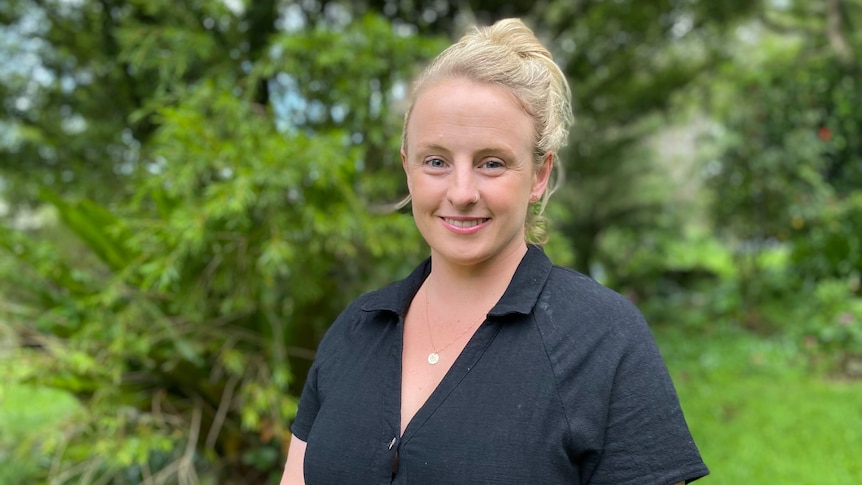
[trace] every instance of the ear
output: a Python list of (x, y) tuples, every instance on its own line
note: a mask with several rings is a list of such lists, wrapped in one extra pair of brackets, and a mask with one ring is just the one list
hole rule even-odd
[(534, 175), (533, 185), (531, 195), (536, 197), (541, 198), (548, 186), (553, 167), (554, 159), (555, 155), (553, 151), (548, 151), (545, 156), (541, 166), (536, 171)]
[(408, 168), (407, 156), (403, 145), (400, 150), (400, 153), (402, 161), (402, 167), (406, 175), (407, 181), (408, 192), (412, 195), (412, 183), (411, 174)]

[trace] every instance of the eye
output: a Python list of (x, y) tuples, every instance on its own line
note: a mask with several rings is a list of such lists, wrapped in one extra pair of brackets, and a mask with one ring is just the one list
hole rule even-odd
[(493, 170), (497, 170), (505, 168), (505, 164), (500, 160), (492, 159), (493, 160), (488, 160), (482, 163), (481, 167), (487, 169)]
[(445, 163), (442, 159), (436, 158), (429, 158), (424, 161), (424, 165), (425, 165), (431, 168), (443, 168), (445, 167)]

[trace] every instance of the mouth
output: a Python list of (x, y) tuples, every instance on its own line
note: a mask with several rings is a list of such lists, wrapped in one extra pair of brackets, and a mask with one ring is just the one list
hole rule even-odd
[(443, 220), (450, 225), (462, 228), (471, 228), (487, 222), (490, 218), (481, 218), (461, 219), (445, 218), (444, 216)]

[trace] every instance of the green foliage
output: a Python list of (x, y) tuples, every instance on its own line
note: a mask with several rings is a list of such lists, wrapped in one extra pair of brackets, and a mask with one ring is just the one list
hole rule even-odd
[(535, 17), (539, 33), (560, 41), (550, 43), (572, 86), (577, 121), (571, 136), (571, 147), (562, 153), (561, 159), (567, 172), (566, 183), (556, 200), (565, 210), (560, 228), (575, 253), (575, 267), (589, 275), (597, 263), (610, 273), (626, 264), (626, 259), (603, 247), (605, 234), (619, 230), (642, 237), (661, 239), (671, 229), (685, 222), (670, 208), (681, 203), (675, 196), (691, 181), (671, 179), (672, 167), (645, 147), (648, 137), (668, 124), (667, 118), (655, 123), (663, 115), (673, 115), (675, 94), (702, 79), (724, 55), (723, 49), (736, 26), (759, 7), (760, 2), (743, 1), (723, 2), (662, 0), (650, 2), (553, 2), (548, 8), (535, 10)]
[[(862, 182), (852, 170), (862, 159), (862, 150), (856, 146), (859, 120), (835, 120), (834, 111), (845, 111), (838, 107), (854, 100), (834, 97), (836, 85), (852, 83), (850, 73), (835, 77), (836, 66), (829, 62), (813, 62), (810, 70), (800, 70), (795, 59), (779, 59), (752, 71), (734, 74), (747, 102), (743, 104), (732, 102), (724, 119), (721, 135), (717, 139), (721, 145), (710, 182), (723, 194), (713, 205), (716, 222), (740, 237), (763, 240), (769, 238), (788, 239), (792, 228), (815, 216), (832, 197), (844, 193), (848, 187), (858, 187)], [(840, 136), (853, 141), (835, 141), (830, 123), (849, 124)], [(848, 148), (837, 151), (836, 146)]]
[(605, 260), (615, 261), (618, 266), (610, 269), (607, 283), (616, 288), (632, 291), (640, 299), (664, 298), (689, 291), (711, 290), (718, 279), (734, 280), (736, 272), (731, 252), (721, 245), (720, 241), (703, 228), (691, 227), (667, 227), (654, 229), (645, 234), (629, 229), (609, 230), (603, 242), (603, 250), (613, 253), (614, 257)]
[(790, 317), (804, 323), (802, 327), (806, 337), (807, 349), (813, 362), (835, 373), (852, 377), (862, 377), (862, 292), (859, 285), (862, 268), (862, 192), (857, 191), (846, 198), (825, 205), (820, 213), (806, 220), (800, 220), (792, 237), (793, 248), (789, 260), (798, 292), (809, 296), (794, 306), (800, 310)]
[[(181, 7), (170, 1), (68, 2), (23, 0), (0, 3), (0, 17), (4, 25), (4, 42), (0, 42), (0, 58), (17, 68), (0, 73), (2, 122), (10, 136), (0, 139), (0, 151), (5, 161), (0, 169), (9, 203), (18, 206), (37, 203), (40, 187), (51, 187), (56, 193), (87, 197), (102, 203), (132, 195), (131, 184), (147, 174), (147, 161), (140, 151), (157, 126), (152, 117), (159, 106), (176, 100), (185, 85), (218, 76), (243, 76), (243, 63), (255, 62), (261, 48), (249, 39), (274, 30), (273, 1), (255, 2), (241, 12), (230, 11), (224, 2), (204, 0), (185, 2)], [(269, 5), (273, 10), (269, 17), (254, 15)]]
[(391, 176), (402, 171), (397, 148), (400, 144), (401, 121), (409, 92), (409, 83), (423, 63), (445, 47), (445, 40), (434, 37), (408, 37), (377, 15), (367, 14), (357, 18), (348, 28), (313, 27), (301, 35), (285, 35), (274, 38), (267, 58), (259, 64), (253, 75), (268, 80), (272, 94), (282, 100), (273, 107), (279, 125), (284, 131), (312, 133), (319, 130), (338, 129), (345, 139), (338, 142), (357, 151), (354, 155), (355, 169), (367, 175), (359, 180), (355, 189), (368, 205), (376, 207), (404, 196), (404, 179)]
[[(50, 460), (50, 456), (40, 455), (39, 446), (34, 439), (39, 433), (56, 437), (62, 436), (62, 422), (76, 413), (77, 405), (73, 397), (65, 393), (41, 387), (15, 385), (3, 379), (0, 383), (0, 462), (5, 464), (14, 463), (14, 466), (0, 466), (0, 484), (35, 483), (39, 475), (39, 467), (40, 461)], [(2, 371), (12, 373), (11, 369), (1, 366)]]
[(805, 346), (813, 365), (844, 377), (862, 378), (862, 298), (858, 297), (859, 279), (848, 280), (821, 280), (810, 293), (810, 302), (802, 307), (800, 312), (793, 317), (804, 323)]
[[(711, 480), (859, 481), (857, 436), (843, 433), (858, 389), (803, 376), (813, 369), (855, 378), (860, 355), (861, 118), (858, 61), (841, 53), (841, 36), (859, 60), (859, 1), (838, 1), (843, 19), (805, 2), (689, 1), (625, 2), (464, 2), (456, 9), (443, 2), (298, 2), (281, 9), (278, 2), (165, 1), (67, 2), (16, 0), (0, 4), (0, 58), (8, 68), (0, 76), (0, 186), (13, 211), (0, 222), (0, 337), (12, 336), (14, 351), (0, 353), (0, 371), (15, 389), (54, 389), (82, 403), (80, 412), (48, 429), (17, 430), (10, 440), (0, 413), (0, 453), (12, 452), (5, 444), (27, 434), (12, 458), (38, 457), (20, 476), (57, 483), (169, 483), (210, 479), (222, 483), (274, 483), (279, 472), (298, 395), (319, 337), (341, 308), (358, 294), (402, 276), (426, 251), (408, 215), (384, 210), (404, 194), (398, 151), (402, 110), (412, 74), (447, 42), (418, 32), (458, 36), (465, 17), (487, 23), (504, 15), (524, 15), (546, 42), (572, 81), (578, 121), (570, 148), (561, 155), (569, 177), (549, 208), (553, 236), (547, 250), (557, 262), (587, 271), (635, 299), (660, 332), (685, 328), (664, 341), (695, 435), (716, 475)], [(667, 122), (688, 135), (710, 126), (703, 186), (690, 151), (671, 156)], [(803, 444), (785, 438), (797, 432), (796, 412), (823, 418), (806, 430)], [(736, 328), (756, 331), (765, 338), (722, 334)], [(41, 225), (21, 223), (29, 205)], [(812, 459), (816, 474), (793, 465)], [(784, 411), (788, 400), (804, 401), (804, 406)]]
[[(711, 152), (705, 167), (708, 187), (714, 192), (710, 212), (727, 245), (732, 245), (739, 276), (732, 285), (738, 289), (740, 306), (737, 321), (758, 331), (783, 331), (795, 336), (808, 335), (813, 360), (828, 362), (831, 370), (851, 375), (860, 344), (855, 323), (862, 240), (860, 189), (862, 185), (862, 118), (857, 108), (862, 90), (858, 59), (862, 51), (862, 40), (853, 29), (862, 13), (859, 2), (832, 1), (827, 8), (818, 9), (809, 3), (793, 1), (769, 8), (746, 26), (745, 36), (738, 39), (739, 52), (710, 85), (711, 112), (716, 123), (706, 144)], [(766, 255), (781, 253), (783, 260), (768, 265)]]
[[(15, 357), (24, 363), (14, 380), (69, 391), (83, 403), (87, 412), (64, 428), (64, 437), (38, 436), (38, 446), (61, 459), (50, 471), (56, 483), (138, 483), (148, 478), (163, 484), (204, 473), (225, 480), (273, 481), (280, 467), (303, 378), (322, 332), (348, 302), (360, 293), (393, 280), (415, 264), (424, 251), (409, 215), (379, 214), (371, 210), (393, 199), (401, 177), (396, 140), (401, 114), (392, 111), (412, 66), (438, 44), (400, 35), (387, 23), (368, 15), (336, 30), (326, 26), (274, 36), (268, 56), (249, 66), (247, 76), (211, 73), (207, 79), (184, 84), (191, 69), (183, 56), (169, 56), (177, 67), (157, 63), (164, 42), (196, 43), (194, 35), (177, 31), (157, 37), (131, 29), (129, 36), (144, 36), (121, 50), (121, 56), (145, 79), (161, 87), (141, 106), (154, 129), (136, 150), (147, 176), (128, 188), (131, 196), (113, 200), (110, 206), (42, 190), (42, 202), (53, 207), (57, 226), (46, 220), (40, 229), (27, 231), (5, 224), (0, 231), (4, 288), (14, 295), (15, 307), (2, 307), (2, 314), (29, 346)], [(301, 81), (297, 89), (273, 90), (270, 106), (258, 105), (256, 91), (237, 88), (287, 76)], [(317, 107), (325, 115), (302, 122), (280, 110), (287, 104), (300, 101)], [(310, 45), (326, 44), (328, 55), (309, 55)], [(306, 90), (316, 77), (332, 84), (321, 90)], [(193, 59), (210, 51), (192, 46), (187, 54)], [(375, 155), (392, 152), (388, 162)]]
[(842, 201), (834, 201), (824, 206), (822, 211), (807, 220), (799, 219), (792, 237), (793, 245), (792, 261), (795, 268), (803, 280), (810, 281), (833, 278), (858, 278), (862, 273), (862, 197), (862, 192), (857, 192)]
[[(718, 195), (711, 204), (715, 221), (728, 237), (755, 247), (769, 240), (788, 241), (805, 246), (807, 237), (835, 231), (817, 225), (833, 226), (824, 212), (852, 214), (853, 208), (841, 209), (844, 204), (859, 205), (851, 200), (862, 185), (862, 136), (862, 117), (856, 108), (862, 99), (858, 64), (847, 58), (862, 55), (862, 39), (853, 34), (852, 27), (862, 12), (857, 2), (834, 2), (829, 9), (816, 9), (806, 2), (790, 2), (785, 6), (765, 10), (759, 21), (749, 23), (745, 37), (737, 41), (740, 53), (711, 86), (712, 112), (718, 123), (712, 137), (714, 153), (706, 168), (709, 184)], [(851, 240), (858, 240), (860, 232), (848, 227), (844, 234)], [(827, 248), (821, 245), (831, 259), (839, 248)], [(857, 242), (848, 242), (850, 251)]]

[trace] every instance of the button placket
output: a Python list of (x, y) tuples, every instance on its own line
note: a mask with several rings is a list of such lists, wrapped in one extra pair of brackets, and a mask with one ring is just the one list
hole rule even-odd
[(393, 437), (388, 446), (388, 450), (392, 451), (394, 448), (394, 451), (391, 463), (391, 472), (393, 479), (398, 472), (399, 464), (399, 459), (398, 452), (396, 444), (397, 444), (398, 440), (397, 436)]

